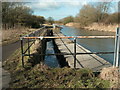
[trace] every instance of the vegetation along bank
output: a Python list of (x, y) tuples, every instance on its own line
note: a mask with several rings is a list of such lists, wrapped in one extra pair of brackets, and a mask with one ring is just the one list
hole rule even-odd
[[(119, 14), (118, 10), (112, 13), (110, 12), (112, 12), (110, 8), (113, 7), (111, 2), (96, 2), (96, 4), (92, 5), (94, 4), (89, 4), (85, 5), (81, 8), (79, 12), (75, 17), (71, 16), (66, 17), (60, 20), (59, 23), (63, 23), (63, 25), (70, 26), (78, 28), (82, 28), (90, 30), (106, 31), (109, 31), (107, 32), (111, 31), (109, 32), (115, 32), (116, 28), (116, 26), (117, 28), (120, 22), (119, 17), (120, 19), (120, 12)], [(119, 2), (118, 4), (120, 4)]]

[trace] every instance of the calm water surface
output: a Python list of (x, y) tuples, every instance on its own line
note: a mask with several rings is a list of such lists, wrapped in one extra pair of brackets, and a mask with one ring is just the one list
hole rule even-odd
[[(47, 55), (46, 54), (44, 63), (50, 67), (55, 68), (56, 67), (60, 67), (56, 56), (54, 55)], [(54, 54), (55, 52), (54, 53), (54, 48), (53, 41), (51, 40), (47, 42), (46, 53), (47, 54)]]
[[(114, 39), (77, 39), (77, 43), (78, 43), (83, 46), (87, 49), (88, 49), (93, 52), (113, 52), (114, 50)], [(77, 29), (71, 27), (67, 27), (63, 26), (63, 30), (62, 28), (61, 31), (64, 35), (69, 36), (80, 36), (78, 35), (84, 36), (84, 35), (86, 36), (91, 35), (89, 36), (98, 35), (106, 35), (104, 36), (109, 35), (115, 35), (115, 33), (106, 32), (92, 31), (87, 30)], [(106, 54), (102, 55), (98, 55), (111, 63), (113, 63), (113, 58), (114, 60), (113, 54)]]

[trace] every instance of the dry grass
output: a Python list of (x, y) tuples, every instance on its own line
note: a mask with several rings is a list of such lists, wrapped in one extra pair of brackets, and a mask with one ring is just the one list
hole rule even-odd
[(119, 84), (120, 86), (120, 73), (118, 69), (119, 68), (114, 67), (110, 67), (108, 68), (103, 68), (100, 74), (100, 77), (101, 79), (110, 81), (111, 86), (110, 84), (111, 87), (109, 88), (120, 88)]
[(83, 28), (89, 30), (93, 31), (91, 30), (101, 31), (114, 32), (116, 32), (116, 28), (119, 26), (117, 24), (113, 25), (106, 25), (101, 23), (97, 24), (99, 23), (94, 23), (90, 25), (83, 27), (81, 27), (79, 23), (67, 23), (66, 26), (78, 28)]
[(117, 23), (116, 25), (106, 25), (101, 23), (97, 24), (99, 23), (94, 23), (90, 25), (83, 28), (90, 30), (94, 30), (103, 31), (116, 32), (116, 28), (118, 27)]
[(80, 23), (76, 23), (70, 22), (72, 23), (67, 23), (66, 26), (78, 28), (80, 28)]
[(1, 34), (2, 39), (1, 42), (2, 40), (2, 45), (3, 45), (14, 42), (18, 40), (19, 40), (20, 35), (24, 35), (32, 32), (34, 29), (25, 28), (21, 27), (22, 28), (12, 29), (7, 30), (3, 30), (0, 32)]

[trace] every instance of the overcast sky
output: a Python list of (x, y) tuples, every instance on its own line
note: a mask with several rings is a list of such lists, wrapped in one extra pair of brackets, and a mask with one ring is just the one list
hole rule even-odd
[[(85, 5), (86, 5), (92, 2), (101, 2), (106, 0), (81, 0), (83, 1), (77, 0), (63, 0), (65, 1), (61, 0), (57, 1), (59, 0), (36, 0), (32, 1), (34, 0), (30, 1), (30, 0), (28, 1), (32, 3), (28, 3), (27, 6), (31, 8), (33, 8), (31, 9), (35, 12), (32, 14), (38, 15), (46, 17), (44, 18), (52, 17), (56, 20), (58, 20), (64, 17), (72, 15), (72, 16), (76, 16), (79, 12), (82, 6)], [(111, 12), (115, 12), (113, 11), (118, 9), (116, 8), (118, 7), (117, 4), (114, 3), (115, 1), (116, 2), (119, 0), (114, 0), (114, 2), (113, 2), (113, 6), (115, 7), (111, 7)], [(110, 1), (112, 0), (108, 0)]]

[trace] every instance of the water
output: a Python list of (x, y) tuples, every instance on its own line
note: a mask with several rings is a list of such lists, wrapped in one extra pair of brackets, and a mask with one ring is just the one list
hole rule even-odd
[[(81, 45), (87, 49), (93, 52), (113, 52), (114, 50), (114, 39), (77, 39), (77, 43)], [(112, 33), (108, 32), (110, 33), (107, 32), (93, 31), (78, 29), (76, 29), (71, 27), (67, 27), (63, 26), (63, 29), (61, 31), (64, 35), (69, 36), (85, 36), (83, 35), (87, 36), (90, 35), (91, 36), (95, 35), (95, 36), (100, 35), (103, 36), (101, 35), (106, 35), (104, 36), (109, 35), (115, 35), (115, 33)], [(105, 54), (101, 55), (98, 55), (108, 61), (112, 64), (113, 63), (114, 55), (112, 54)]]
[[(47, 66), (48, 64), (48, 66), (53, 68), (58, 67), (60, 67), (56, 56), (54, 55), (46, 55), (45, 57), (45, 61), (44, 61)], [(55, 53), (54, 50), (53, 41), (51, 40), (47, 42), (46, 53), (47, 54), (54, 54)]]

